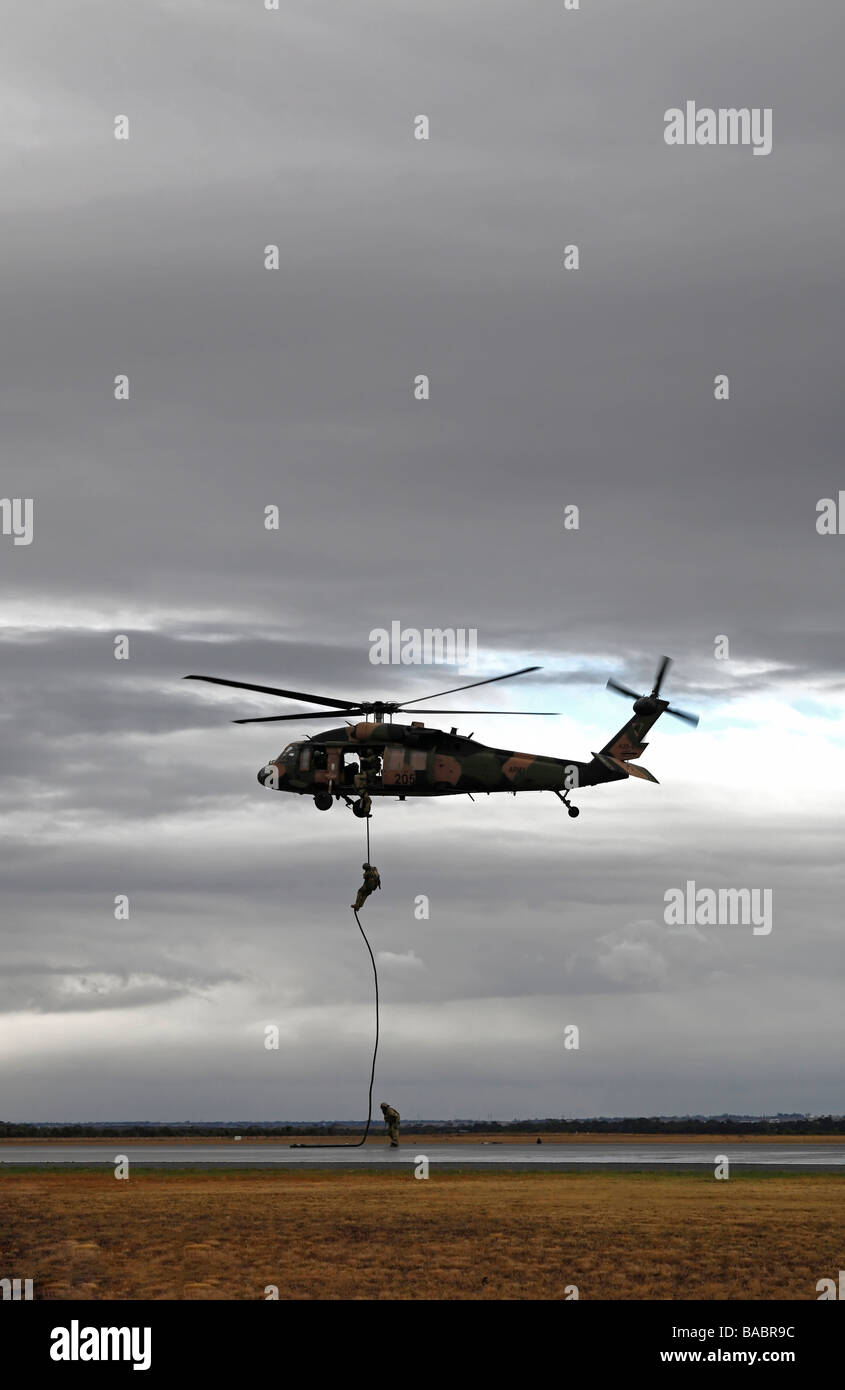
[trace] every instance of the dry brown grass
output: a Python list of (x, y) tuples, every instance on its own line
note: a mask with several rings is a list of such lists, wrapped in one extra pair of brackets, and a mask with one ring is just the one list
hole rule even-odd
[(0, 1272), (34, 1279), (36, 1297), (51, 1299), (263, 1299), (265, 1285), (276, 1284), (281, 1299), (561, 1299), (567, 1284), (577, 1284), (583, 1299), (816, 1299), (816, 1281), (841, 1268), (845, 1180), (835, 1175), (742, 1176), (721, 1183), (704, 1176), (665, 1174), (436, 1173), (423, 1182), (402, 1173), (314, 1172), (249, 1172), (137, 1173), (125, 1182), (100, 1173), (6, 1173), (0, 1179)]

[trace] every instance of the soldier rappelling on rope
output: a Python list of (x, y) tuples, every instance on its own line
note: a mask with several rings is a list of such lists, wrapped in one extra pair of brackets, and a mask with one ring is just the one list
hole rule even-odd
[(365, 862), (362, 866), (363, 872), (363, 882), (359, 890), (355, 901), (351, 906), (355, 912), (360, 910), (372, 892), (382, 887), (379, 873), (376, 867)]

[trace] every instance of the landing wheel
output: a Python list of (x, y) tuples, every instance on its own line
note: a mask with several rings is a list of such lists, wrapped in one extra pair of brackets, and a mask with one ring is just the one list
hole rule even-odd
[(576, 818), (580, 813), (580, 808), (571, 804), (568, 808), (568, 815), (572, 818)]
[(331, 809), (333, 802), (332, 795), (326, 792), (321, 792), (314, 796), (314, 803), (318, 810), (325, 811)]
[(352, 805), (353, 814), (359, 818), (366, 818), (369, 816), (371, 807), (367, 802), (361, 801), (356, 801)]

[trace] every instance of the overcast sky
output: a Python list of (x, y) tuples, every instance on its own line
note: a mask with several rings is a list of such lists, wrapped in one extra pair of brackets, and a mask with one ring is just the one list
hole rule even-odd
[[(495, 745), (587, 759), (628, 718), (629, 706), (604, 688), (608, 674), (646, 691), (661, 652), (674, 657), (666, 693), (703, 716), (699, 729), (662, 719), (642, 760), (660, 780), (583, 790), (577, 822), (549, 795), (375, 804), (372, 851), (385, 885), (363, 913), (381, 967), (382, 1041), (376, 1092), (408, 1117), (843, 1111), (844, 537), (816, 533), (817, 501), (842, 489), (842, 11), (827, 0), (584, 0), (576, 13), (554, 0), (283, 0), (273, 13), (259, 0), (49, 0), (14, 6), (5, 19), (0, 106), (3, 496), (34, 499), (33, 544), (0, 536), (3, 944), (0, 1004), (0, 1119), (364, 1118), (373, 1020), (370, 966), (349, 909), (364, 855), (362, 822), (259, 787), (257, 767), (315, 724), (235, 727), (229, 720), (295, 706), (180, 680), (192, 671), (355, 698), (425, 694), (457, 684), (454, 669), (371, 665), (369, 631), (387, 625), (477, 628), (481, 676), (536, 663), (543, 672), (466, 698), (502, 715), (443, 719)], [(666, 146), (663, 112), (686, 104), (773, 109), (773, 150)], [(773, 890), (773, 928), (666, 926), (664, 893), (686, 884)], [(507, 708), (561, 710), (558, 719), (508, 718)], [(114, 920), (114, 895), (129, 894), (130, 920)], [(118, 633), (130, 636), (130, 660), (113, 660)], [(431, 399), (413, 399), (419, 373), (430, 375)], [(580, 1027), (580, 1050), (563, 1048), (566, 1025)], [(731, 398), (714, 400), (714, 377), (725, 373)], [(267, 1024), (279, 1025), (279, 1050), (264, 1049)], [(120, 373), (129, 375), (129, 401), (113, 399)], [(564, 248), (575, 243), (581, 268), (564, 269)], [(114, 139), (116, 116), (128, 116), (130, 139)]]

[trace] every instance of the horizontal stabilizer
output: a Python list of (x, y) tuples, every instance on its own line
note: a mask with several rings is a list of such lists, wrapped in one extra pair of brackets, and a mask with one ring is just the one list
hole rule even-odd
[(653, 783), (658, 783), (658, 779), (644, 767), (613, 756), (605, 752), (593, 753), (594, 757), (612, 771), (620, 771), (625, 775), (649, 781)]

